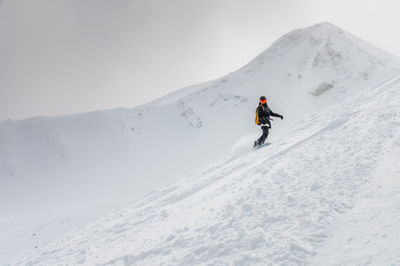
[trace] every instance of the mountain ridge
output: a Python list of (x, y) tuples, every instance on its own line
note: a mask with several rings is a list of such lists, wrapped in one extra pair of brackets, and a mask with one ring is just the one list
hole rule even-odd
[[(248, 67), (269, 57), (271, 53), (277, 56), (274, 52), (277, 47), (282, 48), (282, 46), (288, 46), (288, 41), (293, 40), (295, 45), (299, 38), (309, 38), (310, 43), (318, 44), (324, 39), (329, 39), (331, 35), (338, 33), (360, 40), (363, 45), (362, 46), (366, 45), (368, 49), (372, 49), (376, 53), (382, 54), (384, 59), (391, 59), (387, 61), (395, 61), (400, 72), (400, 58), (370, 44), (350, 33), (329, 22), (321, 22), (309, 27), (296, 29), (285, 34), (273, 43), (266, 49), (257, 56), (253, 58), (250, 62), (234, 71), (222, 76), (222, 77), (188, 86), (177, 90), (143, 104), (138, 105), (134, 107), (119, 107), (108, 109), (68, 114), (44, 116), (34, 116), (21, 119), (7, 119), (0, 121), (0, 122), (6, 122), (10, 123), (32, 119), (49, 118), (65, 118), (69, 116), (76, 116), (101, 112), (117, 111), (120, 110), (128, 111), (136, 109), (144, 109), (150, 105), (154, 105), (158, 106), (157, 102), (170, 98), (175, 98), (172, 100), (167, 101), (172, 103), (182, 97), (182, 91), (184, 96), (187, 96), (188, 94), (195, 93), (198, 87), (208, 87), (208, 85), (228, 78), (237, 72), (248, 72)], [(176, 95), (178, 97), (172, 97)]]

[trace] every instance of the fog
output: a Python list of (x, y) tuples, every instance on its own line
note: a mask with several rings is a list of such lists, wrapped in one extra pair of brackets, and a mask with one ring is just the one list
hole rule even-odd
[(132, 107), (142, 104), (185, 86), (217, 78), (241, 67), (266, 48), (279, 37), (289, 31), (324, 21), (328, 21), (400, 57), (400, 37), (398, 33), (400, 0), (354, 0), (350, 1), (286, 0), (279, 1), (269, 0), (167, 0), (56, 0), (2, 0), (0, 5), (0, 119), (17, 119), (40, 115), (55, 115), (121, 107)]

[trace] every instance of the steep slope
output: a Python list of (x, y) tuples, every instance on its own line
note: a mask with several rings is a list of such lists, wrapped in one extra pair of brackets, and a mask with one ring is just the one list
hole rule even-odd
[(33, 264), (48, 265), (58, 264), (111, 265), (243, 265), (247, 263), (259, 265), (277, 264), (296, 265), (315, 263), (315, 265), (360, 264), (364, 263), (391, 265), (398, 265), (400, 245), (395, 239), (399, 238), (400, 215), (398, 211), (400, 190), (399, 174), (400, 142), (400, 77), (372, 89), (367, 89), (301, 122), (269, 147), (234, 157), (228, 157), (198, 173), (182, 180), (159, 192), (154, 192), (120, 210), (82, 228), (78, 228), (59, 239), (42, 247), (14, 262), (17, 265)]

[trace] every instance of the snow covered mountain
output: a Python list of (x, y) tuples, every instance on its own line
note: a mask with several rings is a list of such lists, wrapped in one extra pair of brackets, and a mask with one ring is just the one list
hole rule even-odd
[(298, 124), (270, 146), (238, 156), (229, 156), (211, 165), (207, 168), (158, 192), (152, 193), (99, 220), (77, 229), (13, 262), (18, 265), (196, 265), (400, 265), (400, 211), (400, 165), (400, 76), (374, 89), (368, 88), (351, 97), (308, 118)]
[(55, 204), (62, 204), (66, 198), (70, 201), (72, 195), (79, 202), (88, 198), (100, 198), (124, 195), (138, 195), (164, 185), (171, 180), (215, 160), (228, 152), (240, 137), (251, 132), (259, 133), (253, 121), (254, 111), (260, 95), (266, 95), (273, 110), (286, 116), (283, 123), (277, 123), (272, 135), (277, 135), (295, 122), (329, 105), (342, 101), (361, 88), (372, 87), (400, 73), (400, 61), (328, 23), (322, 23), (309, 28), (296, 30), (285, 35), (264, 52), (243, 68), (220, 79), (184, 89), (145, 105), (132, 109), (121, 109), (55, 117), (38, 117), (17, 121), (4, 121), (0, 123), (0, 211), (6, 211), (11, 199), (14, 209), (32, 202), (31, 208), (43, 209), (43, 199), (50, 199)]
[[(329, 23), (323, 23), (308, 28), (295, 30), (283, 36), (246, 66), (220, 79), (186, 88), (142, 106), (131, 109), (120, 109), (54, 117), (38, 117), (17, 121), (0, 121), (0, 212), (11, 220), (27, 213), (43, 213), (50, 210), (74, 208), (90, 204), (112, 203), (113, 198), (136, 198), (155, 189), (159, 189), (178, 178), (212, 163), (229, 153), (233, 147), (246, 143), (249, 134), (256, 138), (260, 132), (254, 123), (254, 111), (260, 95), (267, 95), (271, 109), (284, 115), (285, 119), (274, 124), (270, 137), (279, 154), (279, 147), (284, 147), (283, 134), (299, 122), (329, 106), (346, 101), (362, 90), (372, 89), (392, 78), (400, 75), (400, 60), (382, 51)], [(194, 174), (201, 180), (213, 177)], [(13, 222), (3, 222), (0, 218), (0, 223), (8, 225)], [(249, 154), (248, 160), (254, 160)], [(219, 176), (215, 172), (210, 176)], [(10, 238), (3, 238), (6, 243)]]

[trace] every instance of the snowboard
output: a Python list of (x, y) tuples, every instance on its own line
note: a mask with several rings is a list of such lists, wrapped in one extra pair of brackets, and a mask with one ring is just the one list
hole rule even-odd
[(254, 147), (254, 149), (259, 149), (269, 145), (271, 145), (271, 143), (267, 142), (259, 146)]

